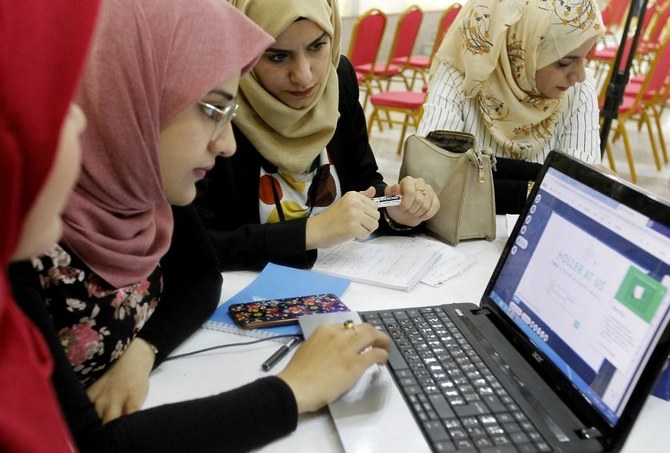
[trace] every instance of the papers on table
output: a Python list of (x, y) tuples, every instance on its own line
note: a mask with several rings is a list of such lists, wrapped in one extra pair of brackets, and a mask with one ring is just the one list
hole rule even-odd
[(440, 257), (425, 275), (421, 278), (421, 282), (434, 287), (442, 284), (452, 278), (462, 274), (474, 263), (473, 259), (467, 257), (464, 253), (460, 252), (454, 247), (434, 239), (422, 237), (385, 236), (374, 239), (370, 242), (381, 244), (387, 244), (402, 250), (419, 249), (423, 249), (429, 251), (436, 251), (440, 253)]

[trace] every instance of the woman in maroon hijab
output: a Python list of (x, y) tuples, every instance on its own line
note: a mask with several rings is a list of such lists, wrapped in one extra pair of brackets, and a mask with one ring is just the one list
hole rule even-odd
[(62, 227), (60, 214), (78, 174), (79, 136), (86, 124), (81, 110), (71, 103), (89, 45), (99, 1), (75, 2), (64, 0), (1, 0), (0, 5), (0, 213), (0, 258), (3, 268), (0, 274), (0, 452), (42, 451), (46, 448), (52, 452), (73, 451), (73, 445), (50, 382), (53, 363), (43, 338), (16, 306), (11, 295), (6, 272), (9, 261), (23, 259), (43, 252), (59, 238)]

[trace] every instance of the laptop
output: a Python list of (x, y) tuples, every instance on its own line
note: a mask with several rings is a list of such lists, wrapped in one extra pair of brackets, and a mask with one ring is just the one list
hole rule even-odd
[(621, 448), (670, 353), (670, 206), (639, 188), (559, 152), (552, 152), (548, 157), (508, 241), (479, 304), (466, 303), (358, 313), (362, 319), (389, 333), (395, 341), (387, 367), (372, 367), (350, 392), (329, 407), (345, 451), (614, 451)]

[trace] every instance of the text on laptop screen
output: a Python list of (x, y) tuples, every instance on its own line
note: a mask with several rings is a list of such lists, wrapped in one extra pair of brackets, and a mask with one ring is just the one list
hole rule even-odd
[(616, 424), (670, 314), (670, 230), (644, 216), (554, 169), (549, 168), (489, 296), (560, 370), (612, 426)]

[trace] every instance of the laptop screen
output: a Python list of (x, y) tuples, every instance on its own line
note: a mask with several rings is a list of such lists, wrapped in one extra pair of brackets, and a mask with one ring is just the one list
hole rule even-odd
[(498, 275), (490, 287), (489, 297), (563, 374), (610, 426), (616, 425), (650, 356), (662, 333), (670, 315), (670, 228), (551, 167), (546, 172), (524, 217), (519, 219), (514, 242), (508, 244), (508, 255), (498, 270)]

